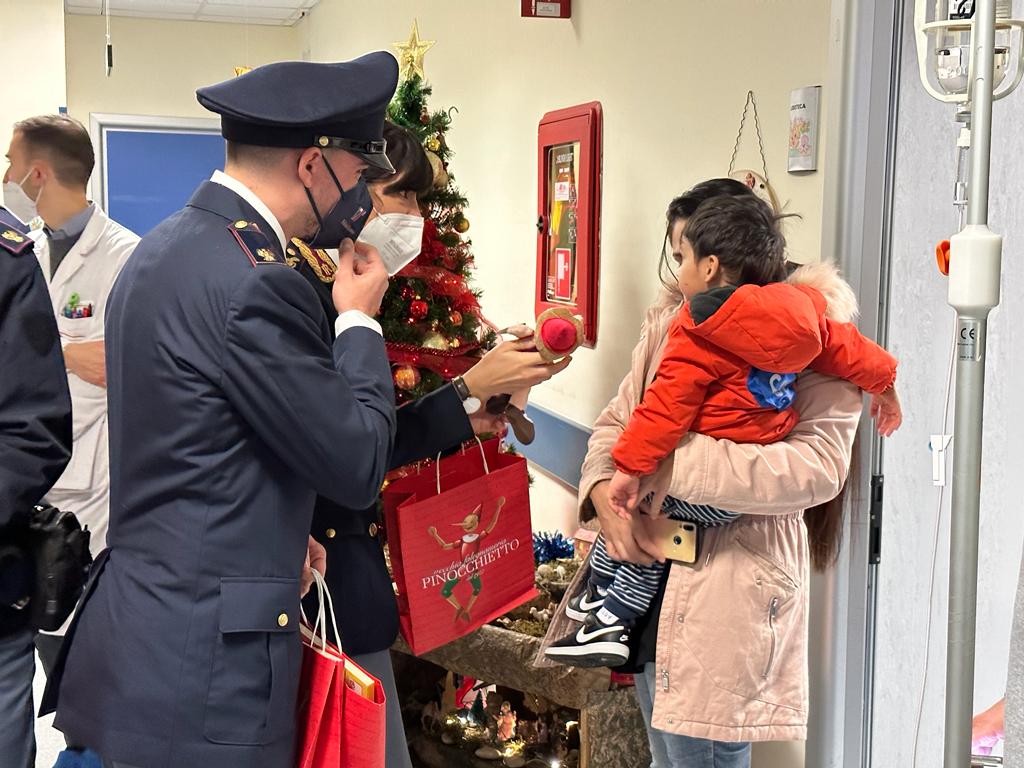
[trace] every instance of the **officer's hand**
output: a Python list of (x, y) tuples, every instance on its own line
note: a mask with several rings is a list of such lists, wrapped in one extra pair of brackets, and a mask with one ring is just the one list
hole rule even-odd
[(326, 569), (326, 561), (327, 557), (325, 548), (311, 536), (308, 538), (308, 548), (300, 583), (300, 597), (304, 597), (310, 589), (314, 581), (313, 570), (318, 571), (321, 575), (325, 575)]
[(335, 306), (339, 313), (351, 310), (358, 310), (371, 317), (376, 315), (388, 286), (388, 274), (375, 247), (345, 239), (340, 246), (338, 267), (336, 271), (332, 295)]
[(549, 379), (566, 368), (572, 362), (569, 356), (556, 363), (549, 363), (537, 352), (530, 331), (526, 329), (527, 336), (503, 342), (483, 356), (478, 363), (462, 376), (471, 393), (485, 403), (491, 396), (515, 392), (529, 388)]

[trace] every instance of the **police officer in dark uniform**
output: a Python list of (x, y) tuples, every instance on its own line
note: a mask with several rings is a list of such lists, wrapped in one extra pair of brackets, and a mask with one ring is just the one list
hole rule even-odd
[[(292, 768), (301, 646), (298, 633), (300, 581), (317, 493), (358, 508), (373, 504), (387, 468), (395, 425), (393, 386), (379, 325), (373, 320), (388, 280), (376, 250), (342, 240), (345, 204), (366, 167), (391, 172), (381, 136), (385, 110), (397, 84), (398, 63), (383, 51), (342, 64), (278, 62), (198, 92), (199, 103), (222, 116), (222, 132), (228, 142), (226, 171), (200, 186), (188, 204), (144, 237), (113, 289), (106, 317), (107, 373), (110, 404), (111, 512), (108, 550), (98, 559), (43, 708), (57, 707), (56, 725), (70, 738), (93, 748), (114, 765), (147, 768)], [(296, 235), (323, 247), (342, 247), (332, 293), (338, 314), (333, 333), (310, 285), (286, 263), (285, 244)]]
[(61, 346), (46, 284), (25, 225), (5, 209), (0, 207), (0, 764), (21, 768), (36, 764), (31, 680), (34, 667), (34, 630), (27, 627), (24, 600), (31, 588), (31, 564), (23, 547), (23, 528), (32, 507), (49, 491), (69, 462), (72, 443), (71, 403)]
[[(327, 583), (330, 588), (345, 651), (383, 683), (387, 695), (386, 768), (411, 768), (389, 651), (399, 631), (398, 609), (381, 545), (379, 512), (376, 503), (356, 510), (346, 499), (317, 498), (312, 534), (327, 549)], [(388, 468), (397, 468), (456, 447), (477, 433), (498, 431), (502, 420), (486, 414), (481, 405), (492, 395), (534, 386), (568, 366), (568, 360), (552, 365), (545, 363), (528, 340), (503, 342), (459, 380), (398, 408), (395, 441)], [(418, 198), (430, 192), (434, 176), (420, 142), (404, 128), (388, 123), (384, 129), (388, 157), (395, 169), (395, 175), (369, 174), (369, 183), (354, 194), (346, 212), (346, 232), (357, 238), (370, 218), (389, 212), (418, 213)], [(335, 266), (332, 255), (296, 239), (288, 245), (287, 258), (315, 290), (331, 323), (336, 313), (331, 297)], [(307, 615), (316, 610), (316, 596), (308, 596)], [(529, 337), (529, 329), (523, 328), (521, 334)]]

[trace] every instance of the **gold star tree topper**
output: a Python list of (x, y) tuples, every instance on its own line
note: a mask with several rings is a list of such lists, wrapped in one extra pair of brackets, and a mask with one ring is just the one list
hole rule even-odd
[(425, 75), (423, 63), (426, 52), (435, 45), (436, 41), (419, 39), (418, 24), (415, 19), (408, 41), (402, 42), (395, 42), (393, 45), (398, 54), (401, 76), (403, 80), (411, 79), (414, 75), (418, 75), (421, 79), (425, 79)]

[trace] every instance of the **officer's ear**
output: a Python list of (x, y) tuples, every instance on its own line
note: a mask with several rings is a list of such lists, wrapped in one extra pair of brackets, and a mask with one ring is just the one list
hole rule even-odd
[(302, 151), (298, 156), (297, 173), (301, 183), (307, 188), (313, 188), (314, 170), (322, 162), (321, 158), (322, 152), (319, 148), (311, 147)]

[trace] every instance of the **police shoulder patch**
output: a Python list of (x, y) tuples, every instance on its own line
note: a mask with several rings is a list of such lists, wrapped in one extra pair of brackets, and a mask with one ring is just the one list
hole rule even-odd
[(28, 235), (28, 227), (6, 209), (0, 207), (0, 248), (17, 255), (32, 251), (34, 243)]
[(336, 270), (336, 266), (326, 251), (319, 249), (314, 249), (298, 238), (294, 238), (291, 242), (288, 253), (296, 252), (306, 261), (320, 280), (326, 283), (333, 283)]
[(265, 235), (255, 223), (239, 220), (231, 224), (228, 228), (254, 267), (266, 264), (286, 264), (285, 260), (274, 246), (270, 239)]

